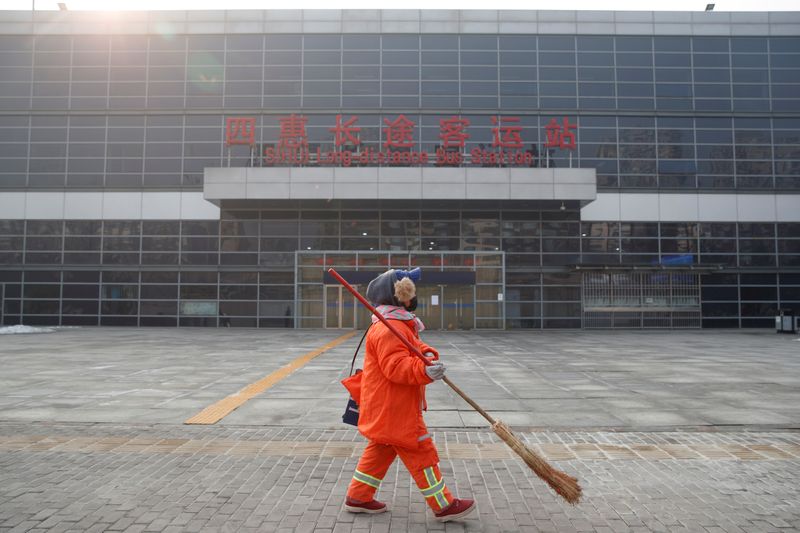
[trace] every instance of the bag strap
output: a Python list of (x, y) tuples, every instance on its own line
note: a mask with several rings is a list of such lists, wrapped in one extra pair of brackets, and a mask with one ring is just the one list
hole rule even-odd
[(364, 340), (372, 324), (370, 324), (366, 329), (354, 353), (354, 355), (351, 363), (350, 374), (348, 375), (352, 376), (353, 374), (354, 367), (356, 358)]

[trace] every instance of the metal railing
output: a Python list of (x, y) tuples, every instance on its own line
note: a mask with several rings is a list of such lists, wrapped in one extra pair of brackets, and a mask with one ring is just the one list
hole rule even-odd
[(701, 324), (700, 291), (699, 273), (686, 271), (595, 271), (583, 273), (582, 287), (583, 323), (584, 328), (699, 328)]

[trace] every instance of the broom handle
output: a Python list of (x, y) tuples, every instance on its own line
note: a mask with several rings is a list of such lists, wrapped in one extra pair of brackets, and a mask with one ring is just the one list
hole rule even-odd
[[(332, 267), (327, 271), (354, 296), (377, 318), (415, 355), (421, 359), (427, 367), (433, 364), (429, 359), (422, 354), (418, 348), (412, 344), (384, 317)], [(447, 377), (445, 376), (442, 380), (454, 391), (480, 414), (491, 424), (495, 425), (495, 419), (492, 417)]]
[(471, 406), (488, 421), (492, 426), (496, 423), (495, 419), (484, 410), (473, 400), (464, 392), (457, 386), (446, 376), (442, 379), (447, 385)]

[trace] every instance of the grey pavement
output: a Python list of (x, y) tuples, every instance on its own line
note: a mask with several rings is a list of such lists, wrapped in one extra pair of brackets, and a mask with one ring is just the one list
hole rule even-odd
[(237, 409), (214, 426), (183, 425), (185, 419), (341, 335), (343, 331), (308, 331), (79, 328), (48, 334), (0, 336), (0, 531), (506, 531), (800, 531), (800, 343), (796, 337), (764, 331), (641, 331), (429, 332), (424, 338), (443, 353), (451, 379), (554, 464), (581, 479), (585, 500), (574, 508), (562, 502), (511, 453), (461, 399), (441, 384), (429, 386), (427, 422), (434, 432), (447, 482), (456, 494), (477, 499), (479, 511), (472, 519), (445, 526), (433, 521), (403, 467), (393, 466), (379, 493), (392, 510), (382, 516), (354, 516), (342, 510), (343, 495), (365, 440), (339, 420), (347, 397), (338, 381), (346, 374), (358, 337), (344, 341)]

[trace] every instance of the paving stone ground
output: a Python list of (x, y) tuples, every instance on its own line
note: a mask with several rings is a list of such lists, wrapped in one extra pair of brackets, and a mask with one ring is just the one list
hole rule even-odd
[(476, 498), (479, 512), (461, 523), (435, 523), (404, 468), (394, 465), (378, 493), (392, 509), (381, 516), (352, 515), (341, 509), (345, 491), (365, 440), (338, 421), (345, 402), (337, 380), (346, 373), (357, 337), (326, 353), (213, 426), (184, 426), (187, 417), (338, 336), (340, 332), (299, 332), (84, 329), (0, 339), (0, 532), (21, 531), (446, 531), (660, 531), (733, 532), (800, 531), (800, 344), (793, 337), (757, 332), (640, 332), (434, 333), (425, 340), (446, 350), (451, 378), (514, 428), (529, 446), (581, 481), (585, 499), (575, 507), (561, 501), (445, 388), (431, 389), (429, 419), (441, 457), (445, 479), (455, 494)]

